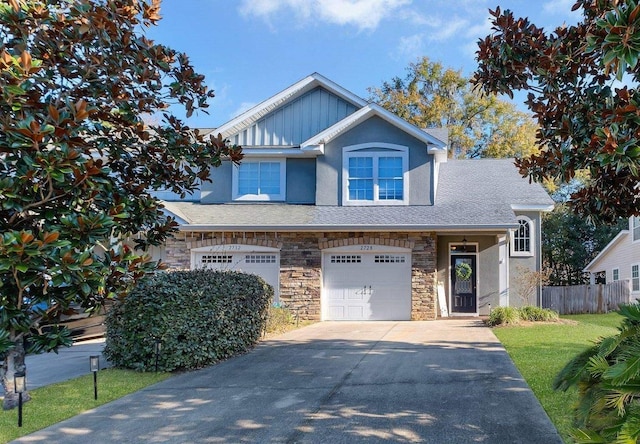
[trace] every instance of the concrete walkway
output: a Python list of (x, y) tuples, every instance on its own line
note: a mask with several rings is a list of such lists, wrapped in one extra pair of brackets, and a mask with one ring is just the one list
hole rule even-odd
[(199, 371), (181, 374), (131, 395), (18, 440), (23, 443), (341, 443), (367, 442), (484, 443), (562, 443), (557, 432), (493, 333), (478, 320), (448, 320), (424, 322), (317, 323), (264, 342), (250, 353)]

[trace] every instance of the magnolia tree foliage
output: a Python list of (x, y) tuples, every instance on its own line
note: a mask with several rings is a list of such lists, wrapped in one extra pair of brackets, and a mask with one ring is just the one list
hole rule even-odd
[(440, 63), (430, 61), (426, 56), (415, 63), (410, 63), (405, 78), (395, 77), (390, 81), (384, 82), (380, 88), (369, 88), (371, 99), (400, 117), (421, 128), (446, 127), (449, 131), (449, 141), (452, 148), (450, 154), (460, 157), (520, 157), (529, 155), (537, 150), (535, 138), (536, 126), (530, 117), (516, 109), (512, 103), (501, 100), (490, 94), (484, 94), (478, 90), (473, 90), (468, 79), (458, 71), (443, 67)]
[[(0, 3), (0, 283), (0, 354), (7, 353), (1, 373), (5, 390), (5, 407), (12, 405), (12, 372), (24, 369), (24, 337), (30, 332), (29, 342), (33, 352), (48, 351), (70, 342), (65, 331), (36, 332), (37, 323), (44, 317), (52, 317), (69, 309), (72, 302), (90, 310), (102, 305), (108, 299), (124, 297), (138, 279), (158, 266), (143, 252), (148, 246), (161, 244), (175, 228), (175, 221), (163, 213), (161, 203), (149, 193), (162, 188), (184, 195), (209, 178), (211, 168), (219, 165), (223, 156), (239, 161), (241, 151), (218, 138), (206, 139), (167, 112), (170, 105), (185, 107), (187, 116), (206, 106), (213, 93), (206, 88), (203, 77), (195, 72), (187, 56), (146, 38), (143, 30), (159, 21), (159, 0), (10, 0)], [(145, 126), (141, 116), (161, 114), (157, 124)], [(122, 246), (121, 240), (135, 234), (136, 250)]]
[(545, 149), (517, 162), (521, 173), (537, 181), (548, 180), (568, 183), (580, 169), (588, 171), (591, 178), (587, 185), (572, 194), (570, 204), (578, 214), (608, 223), (615, 222), (617, 218), (640, 214), (639, 185), (640, 179), (640, 98), (637, 87), (640, 76), (640, 29), (640, 8), (635, 0), (578, 0), (572, 8), (582, 12), (582, 21), (571, 27), (562, 26), (549, 33), (537, 27), (526, 18), (516, 18), (510, 10), (489, 11), (493, 19), (492, 34), (479, 42), (478, 58), (479, 66), (474, 79), (486, 92), (512, 95), (514, 91), (528, 91), (526, 103), (539, 125), (538, 144)]

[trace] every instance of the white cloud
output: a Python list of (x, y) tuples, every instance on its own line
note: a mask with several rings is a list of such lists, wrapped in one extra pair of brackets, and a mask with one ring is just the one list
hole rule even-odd
[(542, 8), (544, 12), (548, 14), (559, 15), (570, 15), (572, 6), (575, 4), (575, 0), (551, 0), (543, 3)]
[(403, 37), (401, 37), (395, 54), (392, 54), (392, 57), (397, 60), (404, 59), (416, 59), (424, 54), (424, 50), (423, 46), (424, 36), (423, 34), (414, 34), (414, 35)]
[(397, 9), (412, 2), (412, 0), (243, 0), (239, 9), (241, 14), (247, 16), (254, 16), (262, 18), (269, 23), (275, 14), (289, 10), (294, 13), (299, 23), (305, 23), (315, 19), (331, 24), (355, 26), (360, 30), (371, 30), (376, 29), (381, 20), (393, 15)]
[(465, 29), (469, 27), (469, 21), (465, 19), (459, 17), (453, 16), (455, 17), (450, 17), (445, 20), (440, 20), (435, 32), (430, 33), (429, 39), (433, 41), (443, 41), (448, 40), (455, 36), (459, 34)]
[(575, 3), (575, 0), (550, 0), (542, 4), (542, 11), (553, 21), (548, 24), (542, 23), (541, 25), (547, 26), (552, 25), (554, 28), (560, 25), (560, 20), (564, 21), (570, 24), (573, 24), (578, 22), (581, 16), (581, 10), (571, 11), (571, 9)]
[(476, 51), (478, 51), (478, 40), (483, 39), (492, 32), (491, 27), (492, 27), (491, 16), (487, 15), (484, 19), (479, 21), (476, 25), (468, 28), (464, 34), (468, 41), (461, 47), (463, 53), (469, 57), (475, 59), (476, 55)]
[(255, 102), (242, 102), (230, 115), (230, 119), (232, 119), (247, 111), (257, 105), (257, 103)]

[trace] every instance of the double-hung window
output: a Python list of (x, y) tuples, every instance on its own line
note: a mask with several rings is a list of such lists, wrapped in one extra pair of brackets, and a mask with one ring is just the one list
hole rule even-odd
[(632, 240), (633, 242), (640, 241), (640, 216), (632, 216), (631, 219), (632, 236)]
[(534, 244), (534, 236), (533, 223), (529, 218), (521, 216), (517, 219), (519, 227), (512, 231), (511, 246), (511, 256), (532, 256), (534, 252), (533, 250)]
[(346, 147), (343, 151), (343, 205), (406, 205), (408, 201), (408, 148), (403, 146), (381, 143), (377, 144), (364, 144)]
[(244, 159), (240, 165), (233, 167), (233, 200), (240, 200), (271, 201), (281, 201), (285, 200), (285, 191), (286, 187), (285, 178), (286, 174), (285, 167), (286, 163), (284, 159)]
[(636, 264), (635, 264), (631, 266), (631, 276), (632, 292), (636, 292), (640, 291), (640, 265)]

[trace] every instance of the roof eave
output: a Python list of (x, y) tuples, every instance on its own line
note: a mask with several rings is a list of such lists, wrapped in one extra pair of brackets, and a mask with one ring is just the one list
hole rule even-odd
[(555, 204), (512, 204), (510, 208), (514, 211), (532, 211), (547, 212), (551, 212), (554, 208)]
[(249, 225), (245, 225), (231, 224), (227, 225), (213, 224), (192, 224), (179, 226), (179, 230), (183, 232), (206, 232), (213, 231), (224, 232), (235, 231), (290, 232), (300, 231), (307, 232), (334, 232), (353, 231), (366, 232), (389, 231), (432, 232), (436, 231), (441, 232), (478, 231), (504, 231), (517, 228), (518, 224), (489, 224), (479, 225), (475, 224), (450, 226), (448, 225), (415, 225), (411, 224), (403, 225), (389, 225), (385, 224), (377, 225), (353, 225), (349, 224), (341, 225), (314, 224), (294, 225), (267, 225), (263, 224)]
[(630, 233), (629, 230), (621, 230), (598, 254), (583, 270), (583, 272), (588, 273), (593, 266), (598, 263), (601, 258), (608, 253), (608, 251), (621, 241), (622, 238)]

